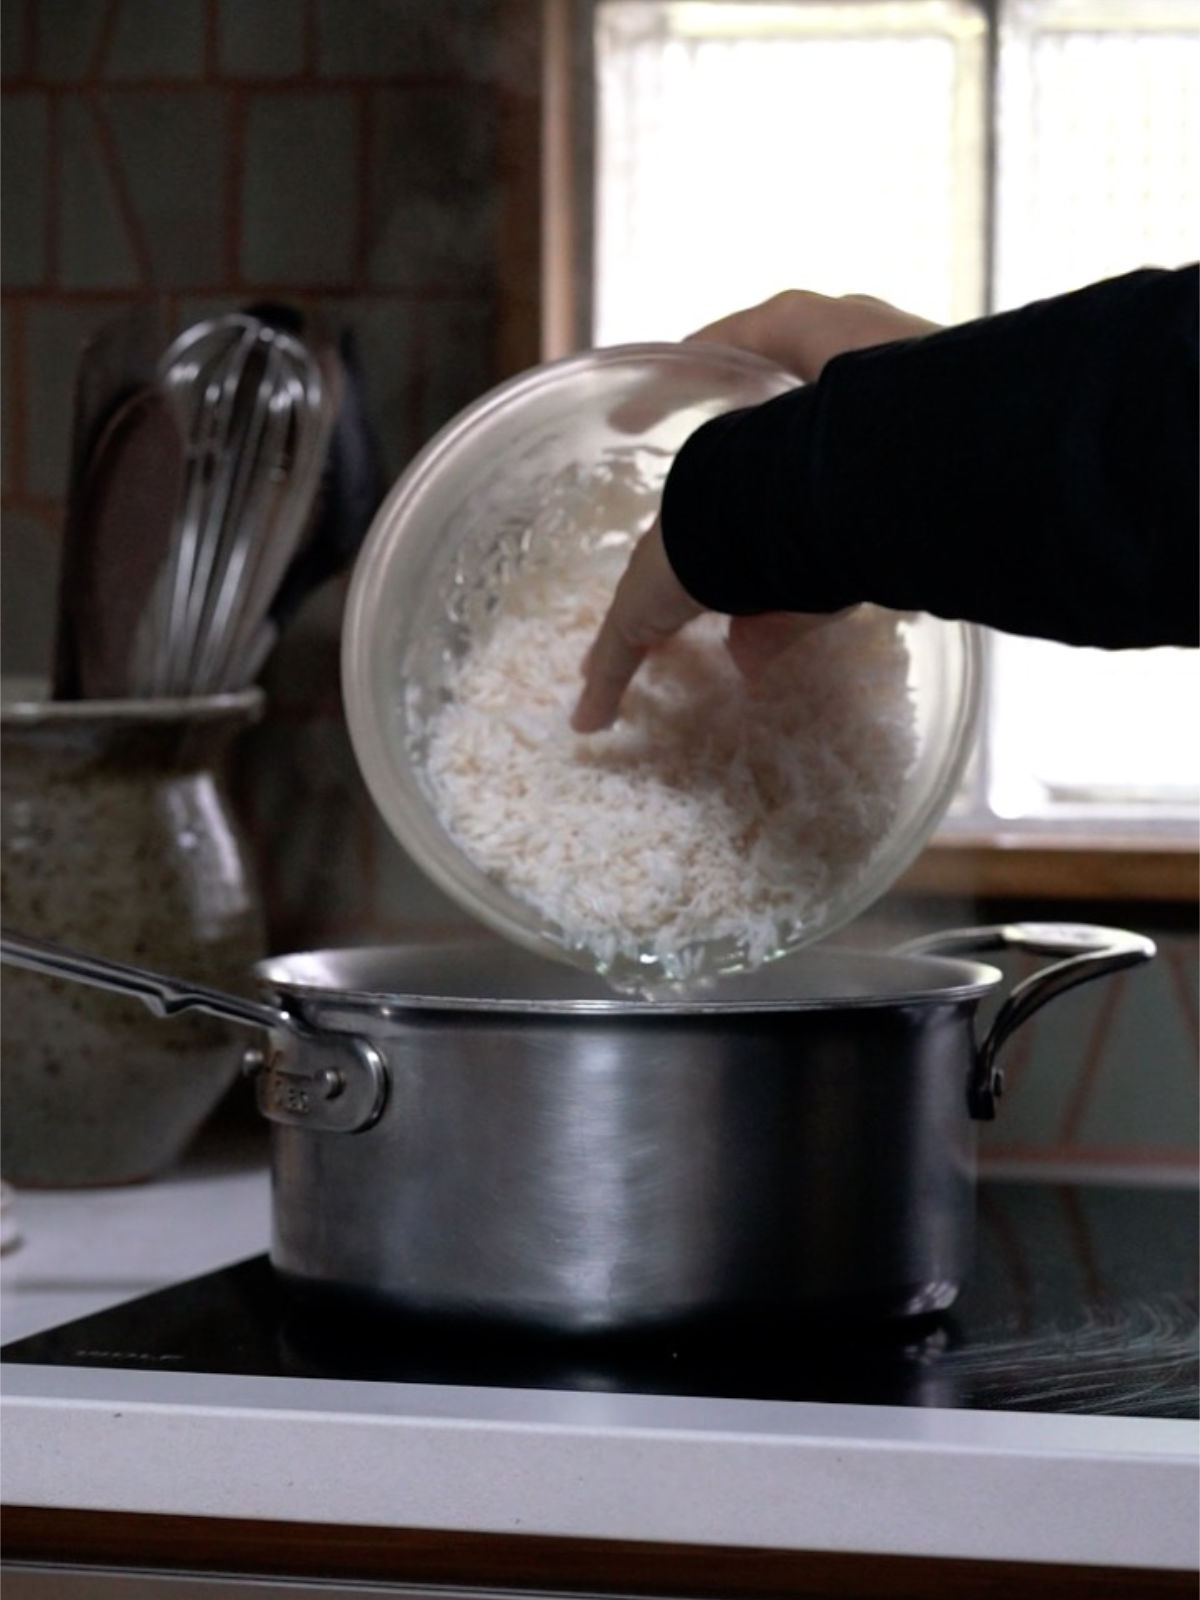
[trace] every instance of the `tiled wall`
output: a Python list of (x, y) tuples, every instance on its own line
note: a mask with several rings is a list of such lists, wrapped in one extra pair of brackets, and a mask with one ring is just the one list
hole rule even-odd
[[(269, 298), (323, 311), (354, 330), (370, 412), (389, 481), (439, 425), (494, 382), (497, 326), (498, 7), (485, 0), (3, 0), (4, 384), (3, 661), (6, 674), (48, 670), (74, 369), (87, 336), (126, 308), (153, 301), (172, 331), (205, 314)], [(267, 674), (271, 712), (246, 751), (242, 790), (259, 848), (275, 947), (388, 936), (410, 919), (456, 915), (382, 833), (362, 788), (342, 726), (336, 658), (343, 584), (332, 583), (298, 618)]]
[[(173, 326), (268, 295), (331, 311), (356, 330), (370, 409), (391, 477), (433, 430), (497, 377), (498, 5), (489, 0), (3, 0), (3, 399), (4, 439), (3, 657), (5, 672), (47, 670), (73, 371), (83, 339), (120, 309), (152, 298)], [(240, 788), (258, 847), (274, 948), (394, 938), (412, 921), (457, 916), (383, 833), (356, 771), (341, 718), (337, 663), (342, 584), (332, 583), (299, 616), (267, 673), (271, 710), (246, 747)], [(1020, 1032), (1008, 1052), (1010, 1090), (983, 1146), (995, 1158), (1190, 1168), (1197, 1144), (1197, 955), (1194, 918), (1136, 907), (1100, 913), (1159, 935), (1163, 954), (1151, 967), (1062, 997)], [(877, 942), (921, 928), (1086, 909), (901, 903), (888, 900), (862, 933)], [(1033, 965), (1017, 958), (1003, 963), (1015, 974)]]

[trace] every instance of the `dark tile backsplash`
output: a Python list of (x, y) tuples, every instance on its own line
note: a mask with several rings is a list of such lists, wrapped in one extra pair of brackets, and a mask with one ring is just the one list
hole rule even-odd
[(306, 59), (306, 35), (308, 8), (291, 0), (219, 0), (217, 22), (217, 69), (223, 78), (282, 79), (295, 78), (303, 71)]
[[(378, 90), (371, 98), (371, 170), (368, 176), (368, 276), (375, 288), (479, 291), (492, 276), (495, 244), (495, 117), (489, 100), (444, 87)], [(427, 164), (414, 158), (416, 151), (437, 150), (437, 163)]]
[(411, 3), (395, 0), (357, 5), (341, 0), (317, 0), (315, 11), (315, 50), (317, 74), (326, 77), (347, 77), (380, 82), (421, 78), (438, 78), (459, 82), (473, 79), (481, 83), (491, 82), (496, 58), (495, 20), (500, 8), (493, 0), (443, 0), (443, 4)]
[(154, 282), (181, 288), (221, 283), (226, 267), (227, 188), (231, 141), (228, 100), (219, 88), (206, 86), (187, 92), (164, 88), (135, 93), (109, 91), (98, 96), (97, 115), (103, 119), (100, 132), (110, 148), (121, 179), (122, 201), (135, 221), (142, 271)]
[(35, 92), (5, 94), (0, 122), (0, 149), (3, 153), (3, 226), (0, 230), (0, 253), (5, 290), (41, 285), (46, 273), (46, 221), (49, 199), (45, 177), (47, 161), (48, 96)]
[(118, 6), (107, 8), (102, 26), (108, 30), (103, 63), (106, 77), (114, 81), (135, 82), (177, 80), (185, 82), (203, 77), (206, 68), (207, 20), (209, 12), (208, 0), (171, 0), (168, 6), (160, 0), (122, 0)]
[[(355, 336), (371, 418), (389, 481), (437, 427), (496, 381), (496, 86), (492, 80), (497, 9), (488, 3), (373, 0), (4, 0), (4, 428), (3, 671), (44, 676), (49, 668), (75, 367), (86, 339), (128, 307), (154, 301), (169, 329), (267, 297), (324, 313)], [(385, 835), (364, 792), (342, 723), (337, 656), (344, 585), (334, 582), (300, 614), (267, 671), (272, 709), (246, 746), (242, 791), (261, 854), (274, 945), (379, 937), (415, 918), (456, 916)]]
[(359, 211), (364, 155), (360, 98), (348, 90), (314, 90), (301, 93), (264, 91), (251, 96), (246, 111), (238, 204), (238, 273), (243, 282), (284, 285), (303, 290), (355, 285), (362, 221)]

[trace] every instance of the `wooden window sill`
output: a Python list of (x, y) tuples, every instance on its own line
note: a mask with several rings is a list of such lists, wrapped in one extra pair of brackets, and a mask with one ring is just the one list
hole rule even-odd
[(949, 895), (979, 898), (1034, 898), (1048, 900), (1084, 900), (1194, 902), (1200, 897), (1200, 853), (1195, 842), (1167, 841), (1141, 835), (1056, 834), (1052, 837), (998, 832), (986, 834), (945, 834), (935, 839), (897, 884), (897, 892), (932, 896)]

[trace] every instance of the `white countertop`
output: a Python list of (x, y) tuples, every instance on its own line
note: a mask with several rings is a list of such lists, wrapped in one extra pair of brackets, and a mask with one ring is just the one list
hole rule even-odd
[(17, 1244), (0, 1258), (0, 1335), (5, 1343), (268, 1249), (270, 1234), (270, 1198), (263, 1143), (238, 1134), (206, 1146), (178, 1170), (153, 1183), (92, 1190), (9, 1190), (4, 1223), (15, 1232)]
[[(7, 1366), (3, 1370), (3, 1500), (11, 1504), (307, 1522), (809, 1550), (1188, 1569), (1200, 1567), (1198, 1428), (1191, 1422), (949, 1410), (201, 1375), (167, 1371)], [(241, 1154), (198, 1157), (169, 1178), (144, 1186), (104, 1191), (17, 1194), (13, 1210), (22, 1241), (3, 1262), (3, 1332), (9, 1340), (266, 1249), (269, 1233), (269, 1184), (259, 1159)]]

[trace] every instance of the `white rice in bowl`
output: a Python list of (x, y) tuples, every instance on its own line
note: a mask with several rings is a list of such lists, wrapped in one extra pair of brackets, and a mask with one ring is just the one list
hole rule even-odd
[(786, 947), (865, 871), (894, 824), (918, 744), (902, 618), (866, 607), (805, 636), (777, 660), (751, 691), (725, 649), (726, 619), (704, 615), (647, 660), (628, 692), (618, 724), (602, 734), (575, 735), (568, 720), (580, 687), (580, 665), (608, 605), (625, 553), (533, 564), (508, 586), (487, 630), (451, 671), (446, 702), (428, 725), (424, 768), (440, 822), (468, 859), (551, 926), (560, 942), (623, 987), (654, 989), (636, 974), (653, 970), (658, 984), (695, 982), (713, 948), (723, 949), (721, 967), (754, 968)]

